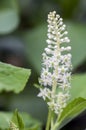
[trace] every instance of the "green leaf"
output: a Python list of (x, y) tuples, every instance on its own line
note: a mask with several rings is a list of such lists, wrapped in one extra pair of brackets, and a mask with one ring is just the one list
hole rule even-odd
[(8, 128), (9, 128), (9, 124), (12, 116), (12, 114), (5, 112), (0, 112), (0, 130), (4, 130)]
[(16, 110), (13, 115), (12, 118), (11, 122), (15, 124), (20, 130), (24, 130), (24, 122), (21, 116), (18, 112), (17, 110)]
[(72, 86), (70, 90), (71, 95), (71, 99), (73, 99), (79, 97), (86, 98), (86, 74), (76, 74), (78, 75), (73, 75), (72, 77), (71, 86)]
[(64, 108), (62, 113), (61, 114), (58, 118), (58, 119), (57, 125), (59, 126), (58, 130), (61, 128), (73, 119), (77, 116), (82, 112), (85, 110), (86, 110), (86, 99), (82, 98), (78, 98), (76, 99), (75, 99), (71, 102)]
[(31, 72), (29, 71), (31, 70), (22, 68), (7, 64), (0, 62), (0, 92), (5, 91), (9, 92), (10, 91), (14, 91), (12, 92), (18, 93), (23, 90), (27, 82)]
[(17, 28), (19, 24), (19, 20), (18, 9), (18, 5), (17, 7), (18, 3), (16, 0), (7, 0), (7, 1), (5, 0), (1, 0), (0, 3), (0, 34), (6, 34), (11, 32)]

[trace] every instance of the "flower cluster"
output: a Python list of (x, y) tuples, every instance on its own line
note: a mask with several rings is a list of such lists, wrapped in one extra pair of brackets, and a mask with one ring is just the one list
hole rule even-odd
[[(59, 114), (66, 105), (67, 101), (68, 100), (70, 95), (69, 94), (69, 89), (71, 86), (70, 82), (71, 76), (71, 67), (72, 69), (71, 60), (71, 54), (68, 52), (71, 50), (71, 46), (64, 47), (63, 44), (64, 43), (69, 43), (70, 41), (68, 37), (66, 37), (66, 36), (68, 32), (66, 31), (65, 30), (66, 25), (63, 24), (63, 19), (58, 15), (57, 15), (55, 11), (49, 13), (47, 23), (48, 21), (48, 32), (47, 36), (48, 38), (46, 41), (48, 45), (47, 46), (45, 49), (43, 55), (42, 53), (43, 59), (41, 75), (39, 81), (39, 82), (41, 85), (46, 87), (40, 88), (40, 92), (38, 95), (39, 97), (43, 97), (44, 100), (48, 99), (47, 100), (47, 104), (49, 105), (50, 109), (54, 111), (57, 114)], [(60, 92), (57, 92), (57, 86), (60, 90)]]

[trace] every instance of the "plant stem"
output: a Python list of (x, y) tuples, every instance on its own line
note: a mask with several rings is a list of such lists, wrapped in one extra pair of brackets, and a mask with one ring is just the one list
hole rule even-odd
[(58, 130), (59, 123), (56, 123), (52, 129), (53, 130)]
[(46, 128), (45, 130), (49, 130), (51, 121), (51, 115), (52, 113), (50, 109), (49, 109), (47, 121)]
[(51, 120), (51, 130), (52, 130), (52, 129), (54, 125), (54, 113), (52, 113)]

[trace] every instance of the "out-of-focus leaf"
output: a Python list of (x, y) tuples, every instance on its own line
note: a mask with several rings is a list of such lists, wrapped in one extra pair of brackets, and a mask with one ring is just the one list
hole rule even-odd
[(3, 130), (9, 128), (9, 124), (12, 116), (12, 114), (5, 112), (0, 112), (0, 129)]
[[(21, 113), (18, 115), (21, 115), (22, 119), (23, 119), (25, 127), (25, 130), (41, 130), (41, 125), (40, 121), (33, 119), (29, 114), (25, 113)], [(0, 112), (0, 128), (1, 130), (5, 130), (9, 128), (10, 122), (12, 120), (13, 114), (9, 112)]]
[[(27, 44), (27, 54), (30, 61), (34, 67), (37, 71), (38, 72), (40, 72), (42, 58), (42, 54), (45, 47), (47, 46), (46, 42), (47, 36), (47, 25), (42, 25), (38, 27), (31, 31), (28, 31), (23, 34), (23, 36)], [(67, 23), (67, 29), (69, 33), (69, 37), (71, 41), (71, 42), (72, 43), (68, 44), (72, 46), (72, 58), (73, 68), (75, 68), (85, 60), (86, 56), (86, 46), (85, 42), (86, 36), (85, 37), (86, 31), (86, 27), (85, 25), (81, 25), (72, 23)]]
[(38, 73), (40, 71), (42, 58), (42, 54), (44, 49), (46, 45), (46, 41), (45, 43), (46, 39), (47, 30), (46, 25), (41, 25), (43, 26), (40, 26), (29, 32), (30, 31), (25, 32), (23, 35), (25, 42), (26, 40), (27, 48), (27, 54), (29, 59), (34, 66)]
[(34, 67), (37, 71), (38, 72), (40, 72), (42, 58), (42, 54), (45, 46), (46, 46), (46, 39), (47, 29), (46, 25), (41, 25), (43, 26), (40, 26), (31, 31), (26, 31), (28, 32), (23, 33), (23, 37), (26, 42), (27, 46), (27, 54), (28, 58)]
[(33, 118), (29, 115), (26, 113), (21, 113), (23, 120), (24, 120), (25, 128), (29, 128), (26, 130), (41, 130), (42, 129), (41, 126), (42, 128), (41, 124), (42, 126), (41, 122)]
[(4, 91), (8, 91), (6, 92), (11, 91), (12, 91), (16, 93), (18, 93), (23, 90), (27, 82), (31, 72), (30, 71), (29, 69), (19, 68), (21, 67), (16, 67), (12, 65), (7, 64), (0, 62), (0, 92)]
[[(18, 110), (25, 111), (29, 113), (34, 117), (37, 119), (38, 119), (42, 122), (43, 122), (44, 125), (46, 123), (47, 115), (48, 110), (47, 112), (47, 106), (45, 102), (44, 102), (42, 98), (37, 97), (38, 93), (39, 93), (38, 89), (35, 89), (35, 87), (29, 86), (28, 87), (27, 86), (24, 92), (25, 93), (22, 93), (18, 95), (13, 95), (10, 100), (10, 104), (9, 102), (8, 107), (9, 108), (12, 110), (16, 108), (18, 108)], [(22, 104), (23, 102), (23, 106)], [(39, 110), (40, 108), (40, 112)]]
[(86, 74), (81, 74), (77, 75), (73, 75), (72, 80), (71, 84), (72, 82), (71, 86), (72, 86), (70, 90), (71, 92), (71, 99), (78, 98), (76, 97), (81, 97), (86, 98)]
[(18, 4), (17, 6), (18, 2), (15, 0), (6, 0), (8, 1), (4, 0), (1, 0), (0, 3), (0, 34), (6, 34), (11, 32), (15, 29), (16, 29), (19, 23), (18, 8)]
[(68, 29), (67, 27), (69, 34), (69, 38), (70, 36), (71, 43), (70, 43), (72, 47), (72, 52), (71, 50), (72, 55), (72, 59), (73, 67), (75, 68), (81, 64), (82, 64), (82, 61), (83, 63), (85, 59), (86, 61), (86, 42), (85, 44), (86, 34), (85, 36), (86, 32), (86, 25), (82, 25), (77, 23), (68, 23)]
[(19, 18), (16, 11), (15, 11), (11, 9), (5, 9), (1, 11), (0, 12), (0, 34), (4, 34), (12, 32), (15, 28), (16, 30), (17, 25), (18, 27), (19, 22)]

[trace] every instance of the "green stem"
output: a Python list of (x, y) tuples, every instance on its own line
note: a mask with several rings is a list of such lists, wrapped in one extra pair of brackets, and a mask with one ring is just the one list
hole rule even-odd
[(59, 130), (58, 127), (59, 127), (59, 123), (57, 123), (59, 122), (55, 123), (52, 129), (53, 130)]
[(59, 124), (56, 124), (53, 128), (52, 130), (58, 130), (58, 128)]
[(52, 130), (52, 129), (54, 125), (54, 120), (55, 116), (53, 112), (51, 118), (51, 130)]
[(51, 121), (51, 115), (52, 113), (50, 109), (49, 109), (47, 121), (46, 128), (45, 130), (49, 130)]

